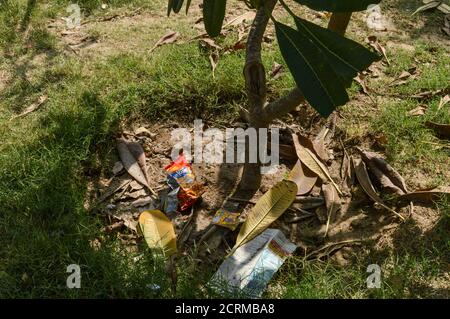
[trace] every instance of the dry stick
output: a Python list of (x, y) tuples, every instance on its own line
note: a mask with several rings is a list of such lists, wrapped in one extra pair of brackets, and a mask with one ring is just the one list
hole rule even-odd
[[(187, 229), (190, 225), (194, 215), (193, 206), (191, 208), (191, 214), (190, 216), (183, 227), (183, 228), (178, 236), (179, 240), (180, 238), (179, 245), (181, 247), (183, 247), (184, 242), (186, 241), (189, 235), (187, 236), (185, 236), (186, 231)], [(190, 235), (190, 232), (189, 233)]]
[(105, 194), (101, 196), (101, 197), (94, 205), (89, 211), (91, 211), (107, 199), (123, 188), (126, 188), (131, 182), (131, 180), (124, 180), (117, 188), (110, 192), (108, 192)]
[(344, 245), (347, 244), (364, 241), (361, 239), (354, 239), (352, 240), (347, 240), (339, 242), (333, 243), (329, 243), (314, 251), (304, 257), (304, 260), (320, 252), (321, 251), (334, 246), (344, 244)]
[(307, 219), (311, 217), (314, 217), (314, 214), (313, 213), (309, 213), (308, 215), (299, 216), (295, 217), (288, 221), (287, 222), (288, 224), (292, 224), (297, 223), (305, 219)]

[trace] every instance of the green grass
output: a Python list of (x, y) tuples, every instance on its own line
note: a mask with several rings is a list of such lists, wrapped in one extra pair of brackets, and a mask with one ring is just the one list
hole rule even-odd
[[(237, 119), (239, 106), (246, 103), (242, 73), (243, 51), (221, 57), (213, 79), (207, 55), (195, 42), (163, 46), (150, 55), (133, 52), (113, 54), (93, 59), (80, 58), (66, 54), (56, 38), (46, 29), (46, 21), (62, 16), (69, 1), (54, 2), (46, 1), (32, 8), (28, 20), (23, 17), (34, 1), (1, 1), (3, 6), (0, 12), (0, 67), (10, 75), (9, 81), (0, 94), (0, 297), (125, 298), (173, 298), (162, 260), (151, 254), (142, 243), (138, 253), (127, 252), (116, 237), (105, 235), (101, 230), (105, 222), (98, 216), (87, 213), (84, 203), (90, 185), (107, 172), (105, 165), (109, 159), (115, 138), (122, 128), (138, 120), (153, 122), (174, 121), (190, 121), (199, 117), (212, 123), (228, 123)], [(450, 206), (448, 202), (442, 202), (439, 207), (443, 217), (429, 233), (423, 235), (435, 239), (413, 249), (398, 240), (396, 250), (376, 252), (370, 249), (355, 257), (354, 267), (339, 267), (330, 263), (302, 262), (300, 257), (290, 259), (276, 275), (264, 297), (307, 298), (355, 298), (422, 297), (443, 296), (445, 292), (434, 292), (426, 283), (442, 276), (449, 259), (450, 244), (448, 233)], [(445, 184), (443, 171), (448, 163), (448, 149), (435, 149), (429, 142), (437, 142), (431, 132), (423, 127), (424, 120), (450, 121), (444, 110), (437, 112), (438, 97), (430, 102), (429, 112), (424, 118), (410, 118), (404, 114), (416, 105), (410, 98), (400, 101), (390, 100), (380, 106), (380, 113), (370, 119), (373, 131), (382, 132), (388, 136), (387, 154), (394, 165), (408, 167), (420, 166), (436, 183)], [(411, 65), (416, 57), (421, 74), (417, 80), (390, 93), (411, 94), (423, 89), (442, 89), (450, 75), (444, 49), (437, 45), (437, 53), (431, 54), (427, 45), (417, 42), (416, 56), (401, 53), (386, 72), (393, 76)], [(219, 297), (216, 293), (204, 286), (216, 268), (194, 269), (189, 256), (179, 259), (178, 297)], [(368, 290), (365, 284), (367, 261), (378, 264), (386, 269), (381, 290)], [(151, 11), (163, 1), (107, 1), (113, 11), (140, 7)], [(81, 265), (82, 289), (66, 289), (67, 266), (72, 263)], [(271, 100), (293, 86), (292, 77), (287, 74), (269, 85)], [(49, 100), (38, 110), (24, 117), (10, 121), (10, 117), (20, 112), (45, 93)], [(283, 63), (281, 56), (275, 44), (265, 47), (263, 58), (266, 69), (270, 69), (274, 61)], [(103, 1), (77, 1), (88, 16), (106, 15), (99, 7)], [(218, 41), (222, 45), (232, 44), (235, 39), (225, 38)], [(167, 31), (162, 24), (155, 35), (156, 39)], [(100, 238), (101, 246), (96, 250), (89, 243)], [(25, 31), (16, 32), (22, 21), (26, 22)], [(157, 284), (161, 289), (149, 289), (148, 284)], [(179, 29), (189, 30), (185, 20)], [(433, 68), (421, 67), (423, 63), (432, 63)], [(349, 107), (360, 122), (359, 113)], [(102, 30), (94, 31), (100, 37)]]

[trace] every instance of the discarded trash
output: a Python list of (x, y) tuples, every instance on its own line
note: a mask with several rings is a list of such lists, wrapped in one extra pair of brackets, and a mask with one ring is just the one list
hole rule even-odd
[[(169, 186), (172, 191), (169, 193), (172, 195), (177, 194), (178, 204), (180, 211), (184, 211), (190, 207), (196, 202), (203, 192), (203, 185), (199, 183), (195, 182), (195, 176), (191, 166), (183, 154), (182, 149), (176, 161), (172, 162), (164, 168), (168, 173), (167, 181)], [(175, 201), (172, 196), (168, 196), (164, 205), (164, 211), (168, 213), (173, 211), (173, 205), (175, 205)]]
[(142, 233), (146, 242), (150, 248), (158, 248), (162, 250), (165, 256), (170, 256), (177, 252), (177, 247), (175, 231), (171, 222), (164, 214), (164, 213), (158, 210), (154, 210), (150, 211), (143, 211), (139, 217), (139, 226)]
[[(232, 230), (233, 231), (236, 229), (239, 224), (239, 219), (240, 213), (231, 211), (223, 207), (218, 210), (213, 218), (212, 222), (213, 224), (228, 228)], [(238, 205), (236, 202), (236, 209)]]
[(178, 203), (178, 199), (177, 195), (180, 189), (180, 187), (178, 187), (171, 190), (163, 197), (162, 198), (162, 207), (163, 211), (167, 214), (169, 214), (177, 211)]
[(152, 283), (147, 285), (146, 284), (146, 288), (150, 289), (154, 291), (159, 291), (161, 288), (162, 287), (157, 284)]
[(224, 294), (228, 293), (235, 294), (240, 291), (252, 298), (257, 298), (261, 296), (270, 280), (283, 263), (287, 257), (293, 253), (297, 246), (289, 242), (280, 230), (274, 229), (266, 229), (264, 232), (240, 247), (228, 258), (224, 261), (218, 270), (213, 276), (210, 282), (212, 288)]

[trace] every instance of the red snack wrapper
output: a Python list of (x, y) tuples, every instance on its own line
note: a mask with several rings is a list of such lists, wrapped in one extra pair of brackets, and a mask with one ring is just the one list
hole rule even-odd
[[(195, 182), (195, 176), (193, 172), (192, 167), (183, 154), (181, 153), (177, 159), (169, 164), (164, 168), (168, 173), (168, 183), (173, 189), (179, 185), (180, 189), (177, 196), (179, 201), (179, 208), (181, 212), (189, 208), (196, 202), (203, 192), (203, 185)], [(177, 185), (173, 185), (175, 181)]]

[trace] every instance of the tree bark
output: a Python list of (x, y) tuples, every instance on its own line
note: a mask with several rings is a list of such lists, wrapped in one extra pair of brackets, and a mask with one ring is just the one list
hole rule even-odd
[[(246, 60), (244, 68), (244, 74), (247, 94), (249, 103), (246, 112), (246, 118), (250, 126), (256, 129), (267, 128), (272, 121), (294, 110), (297, 106), (305, 101), (303, 94), (297, 87), (293, 89), (286, 95), (270, 103), (266, 103), (266, 97), (267, 89), (265, 71), (261, 57), (261, 48), (263, 36), (270, 18), (270, 16), (278, 0), (266, 0), (262, 6), (258, 9), (250, 30), (247, 42), (246, 53)], [(259, 156), (257, 163), (248, 163), (249, 155), (249, 145), (247, 140), (246, 145), (246, 159), (240, 183), (240, 189), (247, 190), (256, 190), (260, 187), (261, 179)], [(338, 33), (344, 35), (352, 13), (333, 13), (328, 24), (328, 29)]]
[[(246, 47), (246, 60), (244, 68), (244, 74), (247, 94), (249, 103), (247, 113), (248, 121), (250, 126), (256, 129), (269, 127), (263, 114), (263, 110), (266, 103), (266, 94), (267, 90), (266, 81), (266, 74), (265, 69), (262, 63), (261, 54), (262, 39), (272, 12), (278, 0), (268, 0), (258, 9), (252, 24), (249, 34)], [(255, 190), (259, 188), (261, 181), (261, 176), (259, 158), (257, 163), (248, 163), (249, 155), (249, 140), (246, 143), (246, 159), (241, 179), (240, 188), (244, 190)]]

